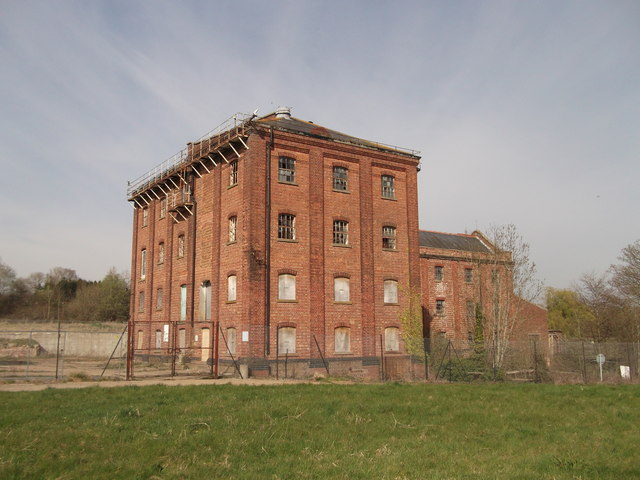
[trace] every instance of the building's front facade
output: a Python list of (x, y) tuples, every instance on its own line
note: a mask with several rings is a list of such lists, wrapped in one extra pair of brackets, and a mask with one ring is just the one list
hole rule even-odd
[(134, 206), (131, 312), (129, 334), (130, 358), (139, 354), (160, 355), (177, 351), (201, 361), (235, 361), (249, 366), (252, 375), (269, 374), (275, 361), (285, 356), (300, 376), (323, 370), (330, 360), (334, 372), (358, 372), (364, 376), (377, 376), (381, 356), (403, 355), (400, 315), (407, 306), (407, 291), (421, 291), (425, 279), (418, 227), (417, 178), (420, 157), (417, 152), (358, 139), (292, 117), (286, 108), (262, 118), (236, 116), (217, 132), (191, 144), (171, 159), (129, 185), (128, 197)]

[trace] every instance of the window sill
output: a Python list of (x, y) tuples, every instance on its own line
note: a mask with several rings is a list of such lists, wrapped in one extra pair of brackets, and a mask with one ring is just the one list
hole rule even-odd
[(296, 304), (300, 302), (297, 300), (278, 299), (277, 299), (277, 303), (294, 304)]
[(184, 255), (183, 256), (179, 256), (175, 258), (178, 260), (184, 259)]
[(395, 197), (389, 197), (381, 196), (381, 199), (386, 200), (393, 201), (397, 201), (397, 198)]
[(233, 304), (237, 303), (237, 300), (229, 300), (224, 303), (228, 304)]
[(333, 192), (347, 194), (351, 194), (351, 191), (347, 190), (342, 190), (334, 188), (333, 187)]
[(233, 188), (238, 186), (238, 183), (235, 183), (227, 186), (227, 190), (229, 190)]
[(287, 181), (281, 180), (279, 178), (278, 183), (280, 184), (296, 186), (298, 186), (298, 183), (294, 182)]
[(231, 242), (227, 242), (226, 245), (226, 246), (233, 245), (237, 243), (237, 241), (229, 241)]
[(385, 306), (399, 306), (400, 304), (396, 302), (397, 303), (389, 303), (385, 302), (384, 305)]
[(334, 301), (333, 303), (337, 305), (351, 305), (354, 304), (350, 301)]
[(351, 351), (347, 352), (334, 352), (335, 355), (344, 356), (352, 356), (353, 354), (353, 352), (349, 352)]
[(299, 240), (294, 239), (290, 239), (278, 238), (276, 239), (278, 242), (291, 243), (299, 243)]
[(398, 252), (398, 249), (396, 248), (382, 248), (383, 251), (392, 252)]
[(340, 244), (332, 243), (332, 246), (340, 248), (352, 248), (352, 245), (348, 244)]

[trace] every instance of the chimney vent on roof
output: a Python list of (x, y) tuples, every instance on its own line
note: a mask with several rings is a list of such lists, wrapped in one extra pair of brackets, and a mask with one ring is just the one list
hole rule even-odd
[(276, 110), (275, 115), (276, 113), (276, 118), (289, 119), (291, 118), (291, 112), (289, 107), (280, 107)]

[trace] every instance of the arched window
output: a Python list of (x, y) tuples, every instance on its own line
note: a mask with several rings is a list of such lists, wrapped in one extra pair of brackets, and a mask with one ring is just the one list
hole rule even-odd
[(296, 299), (296, 276), (292, 274), (280, 274), (278, 278), (278, 300), (292, 301)]
[(231, 302), (236, 301), (237, 295), (236, 296), (237, 288), (237, 279), (236, 275), (229, 275), (228, 278), (228, 290), (227, 301)]
[(384, 280), (384, 304), (398, 304), (398, 282), (395, 280)]
[(200, 287), (199, 306), (199, 315), (201, 320), (205, 320), (207, 321), (211, 319), (211, 283), (208, 279), (202, 282)]
[(291, 354), (296, 352), (296, 327), (280, 327), (278, 330), (278, 353), (282, 355), (285, 354)]
[(384, 332), (385, 340), (385, 351), (399, 351), (399, 328), (395, 327), (387, 327)]

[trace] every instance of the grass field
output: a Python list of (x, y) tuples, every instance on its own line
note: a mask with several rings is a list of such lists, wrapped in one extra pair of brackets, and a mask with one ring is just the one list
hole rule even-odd
[(135, 479), (450, 479), (640, 479), (640, 386), (468, 385), (360, 385), (297, 385), (279, 386), (219, 386), (90, 388), (75, 390), (50, 389), (38, 392), (0, 393), (0, 479)]

